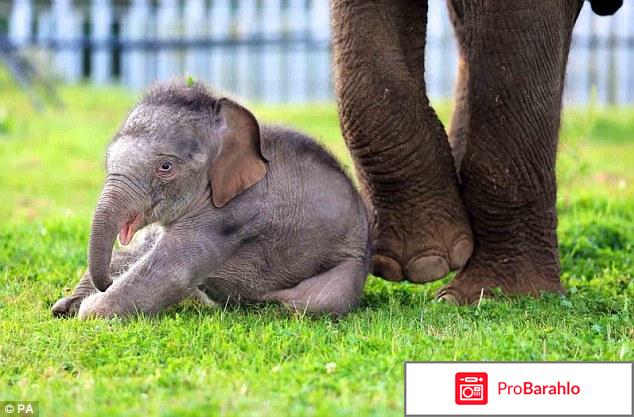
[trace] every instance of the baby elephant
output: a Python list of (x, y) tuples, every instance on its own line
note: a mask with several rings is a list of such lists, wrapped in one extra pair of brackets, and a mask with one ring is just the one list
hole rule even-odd
[[(261, 126), (249, 111), (230, 99), (217, 97), (200, 83), (173, 82), (154, 86), (129, 115), (109, 146), (107, 157), (107, 176), (94, 215), (91, 232), (88, 257), (89, 268), (71, 296), (60, 299), (51, 309), (56, 316), (78, 314), (79, 318), (122, 316), (138, 313), (154, 314), (191, 296), (226, 304), (275, 301), (300, 311), (338, 315), (345, 314), (358, 303), (362, 293), (370, 261), (368, 217), (363, 202), (349, 179), (332, 156), (306, 136), (284, 128)], [(117, 233), (124, 249), (112, 251)], [(131, 243), (136, 231), (150, 225)]]

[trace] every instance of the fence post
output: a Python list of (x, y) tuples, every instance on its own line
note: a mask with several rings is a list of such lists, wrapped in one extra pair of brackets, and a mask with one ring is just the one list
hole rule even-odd
[(434, 63), (443, 63), (443, 71), (449, 71), (453, 76), (453, 68), (443, 62), (443, 55), (442, 46), (444, 28), (442, 18), (442, 8), (447, 6), (444, 2), (430, 1), (428, 7), (428, 19), (426, 31), (426, 40), (424, 61), (425, 63), (424, 72), (427, 94), (431, 99), (435, 99), (443, 95), (442, 86), (442, 78), (440, 72)]
[(331, 99), (331, 72), (330, 49), (330, 25), (329, 0), (312, 0), (310, 10), (310, 21), (311, 41), (313, 41), (315, 50), (311, 51), (310, 55), (312, 58), (309, 67), (309, 99), (323, 102)]
[[(180, 22), (178, 5), (176, 0), (160, 0), (157, 12), (156, 24), (157, 24), (156, 38), (163, 41), (168, 40), (174, 41), (180, 39)], [(157, 56), (157, 78), (160, 80), (166, 80), (176, 76), (181, 73), (179, 58), (175, 48), (159, 49)]]
[[(629, 31), (631, 27), (632, 20), (627, 20), (629, 11), (624, 3), (623, 9), (613, 17), (615, 21), (612, 27), (614, 32), (615, 64), (616, 68), (615, 89), (616, 104), (628, 103), (628, 91), (631, 87), (630, 83), (630, 74), (634, 71), (631, 66), (628, 66), (628, 53), (632, 50), (627, 46)], [(629, 5), (631, 8), (631, 1)]]
[[(440, 97), (451, 97), (454, 90), (453, 85), (456, 78), (457, 67), (458, 63), (456, 58), (458, 53), (454, 39), (453, 27), (450, 21), (447, 7), (441, 7), (439, 13), (439, 19), (442, 23), (441, 24), (440, 53), (441, 57), (440, 63), (437, 67), (440, 73)], [(422, 67), (420, 70), (423, 71)]]
[(589, 48), (589, 17), (587, 13), (588, 7), (582, 9), (575, 26), (568, 61), (566, 72), (564, 94), (564, 98), (566, 102), (587, 102), (589, 81), (588, 80)]
[[(139, 89), (144, 87), (148, 80), (146, 74), (150, 65), (147, 57), (147, 53), (137, 46), (124, 45), (121, 56), (122, 62), (122, 78), (126, 86), (135, 89)], [(148, 36), (147, 34), (149, 26), (150, 13), (148, 0), (133, 0), (129, 10), (122, 23), (121, 34), (121, 40), (126, 43), (138, 41)]]
[[(254, 88), (253, 83), (254, 55), (252, 52), (255, 49), (248, 45), (241, 45), (237, 47), (236, 57), (237, 61), (236, 69), (237, 79), (236, 92), (240, 97), (252, 98)], [(256, 0), (239, 0), (236, 19), (237, 27), (237, 39), (242, 42), (252, 39), (256, 29), (257, 15)]]
[(92, 0), (90, 12), (91, 18), (91, 27), (92, 29), (91, 38), (94, 43), (91, 53), (91, 78), (94, 83), (100, 85), (107, 84), (110, 80), (112, 72), (112, 50), (110, 44), (112, 40), (111, 32), (111, 28), (113, 20), (113, 13), (111, 0)]
[[(227, 46), (216, 46), (211, 50), (209, 67), (211, 71), (210, 78), (214, 86), (219, 89), (226, 89), (231, 90), (233, 86), (232, 80), (233, 70), (233, 62), (231, 54), (227, 50)], [(228, 40), (230, 35), (231, 15), (231, 7), (230, 0), (213, 0), (212, 3), (209, 20), (211, 27), (211, 38), (215, 41), (221, 42)]]
[(598, 94), (598, 89), (599, 79), (597, 64), (596, 18), (594, 14), (590, 14), (589, 19), (589, 37), (590, 41), (588, 43), (588, 83), (587, 87), (590, 100), (600, 99), (598, 95), (594, 96), (595, 90)]
[(610, 25), (607, 36), (608, 59), (606, 75), (607, 81), (606, 85), (607, 103), (614, 106), (618, 101), (618, 81), (619, 76), (617, 50), (618, 46), (617, 41), (617, 32), (616, 30), (618, 22), (618, 18), (616, 16), (611, 19), (616, 20)]
[(627, 25), (628, 31), (625, 36), (625, 49), (629, 52), (628, 63), (627, 62), (628, 68), (627, 75), (628, 73), (627, 86), (628, 91), (626, 99), (628, 103), (634, 103), (634, 24), (631, 23), (634, 22), (634, 6), (631, 1), (623, 5), (623, 7), (629, 8), (629, 13), (627, 13), (625, 19), (631, 24)]
[[(185, 3), (184, 18), (183, 25), (186, 39), (190, 40), (202, 40), (206, 38), (206, 16), (204, 0), (190, 0)], [(186, 49), (185, 62), (185, 72), (198, 78), (203, 78), (205, 74), (205, 51), (201, 51), (201, 47), (195, 47)]]
[(44, 11), (37, 17), (36, 30), (36, 40), (39, 47), (43, 49), (47, 47), (47, 43), (48, 43), (52, 36), (52, 18), (50, 9)]
[(73, 10), (71, 0), (53, 0), (52, 13), (54, 28), (54, 40), (60, 43), (55, 55), (56, 68), (67, 81), (74, 82), (78, 81), (81, 77), (82, 71), (82, 55), (80, 43), (81, 39), (81, 23), (79, 13)]
[(33, 19), (33, 9), (32, 0), (14, 0), (9, 19), (8, 26), (8, 39), (16, 46), (20, 46), (28, 43), (31, 39), (32, 35), (31, 31)]
[(305, 0), (289, 0), (289, 6), (287, 12), (287, 27), (291, 34), (291, 38), (299, 44), (291, 46), (291, 51), (286, 56), (287, 71), (286, 76), (286, 81), (288, 88), (288, 93), (286, 98), (291, 102), (300, 102), (306, 100), (306, 73), (307, 69), (306, 54), (306, 47), (304, 43), (307, 33), (307, 13)]
[[(281, 89), (282, 85), (281, 80), (281, 45), (268, 45), (263, 48), (264, 54), (262, 64), (261, 73), (263, 86), (262, 93), (263, 100), (268, 103), (277, 103), (281, 102)], [(281, 13), (282, 4), (281, 0), (268, 0), (264, 2), (261, 18), (262, 24), (262, 36), (268, 41), (277, 41), (281, 39), (282, 24)]]

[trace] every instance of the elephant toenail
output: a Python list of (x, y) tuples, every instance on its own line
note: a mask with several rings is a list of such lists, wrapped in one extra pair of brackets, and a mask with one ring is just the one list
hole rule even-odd
[(403, 273), (401, 267), (393, 258), (381, 255), (374, 255), (372, 258), (372, 274), (383, 278), (392, 281), (402, 281), (404, 278)]
[(467, 262), (471, 256), (473, 249), (473, 244), (471, 239), (467, 237), (460, 237), (454, 244), (451, 250), (450, 255), (450, 265), (452, 270), (457, 270), (462, 268)]
[(427, 256), (420, 256), (411, 260), (406, 267), (407, 279), (413, 282), (420, 283), (430, 282), (442, 278), (449, 273), (449, 266), (445, 259), (439, 256), (431, 255)]

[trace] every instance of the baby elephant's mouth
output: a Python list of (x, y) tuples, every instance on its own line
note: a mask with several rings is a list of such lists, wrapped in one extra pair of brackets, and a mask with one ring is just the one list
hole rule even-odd
[(132, 239), (142, 223), (144, 217), (142, 213), (139, 213), (130, 218), (121, 228), (119, 234), (119, 241), (121, 245), (127, 245)]

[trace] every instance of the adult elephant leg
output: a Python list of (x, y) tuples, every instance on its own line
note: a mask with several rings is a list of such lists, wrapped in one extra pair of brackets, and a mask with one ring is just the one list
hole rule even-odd
[(343, 135), (354, 159), (363, 193), (373, 212), (374, 240), (373, 274), (395, 281), (406, 279), (415, 282), (426, 282), (442, 278), (452, 269), (459, 269), (467, 262), (473, 247), (471, 231), (458, 189), (453, 160), (445, 131), (427, 97), (423, 73), (427, 2), (398, 0), (334, 0), (332, 4), (333, 20), (336, 91)]
[(559, 276), (560, 268), (557, 246), (555, 161), (565, 69), (573, 26), (582, 4), (581, 0), (530, 0), (519, 2), (504, 0), (470, 1), (450, 0), (451, 11), (462, 23), (459, 39), (464, 50), (468, 69), (466, 103), (466, 130), (468, 137), (460, 171), (464, 198), (473, 229), (475, 241), (474, 253), (467, 265), (448, 286), (440, 290), (438, 297), (462, 304), (477, 301), (481, 294), (490, 295), (493, 288), (500, 288), (507, 294), (522, 294), (539, 295), (542, 291), (562, 292)]

